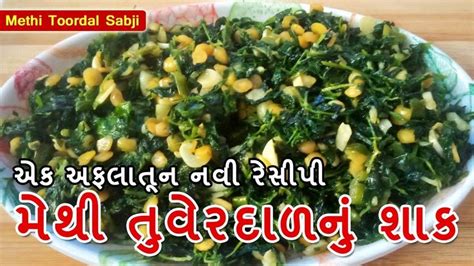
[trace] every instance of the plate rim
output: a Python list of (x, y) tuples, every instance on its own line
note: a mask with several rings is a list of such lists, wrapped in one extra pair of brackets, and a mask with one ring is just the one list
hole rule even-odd
[[(337, 257), (327, 252), (313, 256), (306, 256), (301, 260), (289, 261), (289, 264), (296, 263), (322, 263), (330, 261), (332, 263), (366, 263), (396, 251), (409, 243), (403, 243), (393, 244), (381, 239), (363, 246), (357, 246), (355, 252), (362, 247), (366, 247), (365, 255), (359, 252), (358, 259), (351, 259), (351, 256), (347, 257)], [(65, 241), (58, 238), (52, 233), (53, 241), (47, 245), (66, 255), (86, 264), (96, 264), (100, 263), (100, 252), (93, 247), (97, 246), (102, 248), (106, 245), (88, 244), (84, 245), (76, 241)], [(80, 32), (58, 42), (51, 47), (41, 52), (32, 59), (33, 60), (37, 58), (47, 60), (51, 55), (53, 49), (72, 46), (82, 39), (92, 39), (105, 33), (106, 32)], [(455, 208), (470, 194), (474, 185), (474, 171), (470, 171), (468, 175), (456, 184), (443, 190), (456, 187), (463, 182), (467, 184), (455, 190), (457, 195), (448, 198), (448, 205)], [(229, 12), (229, 16), (234, 4), (256, 4), (251, 2), (230, 2), (208, 2), (188, 4), (180, 4), (154, 9), (146, 10), (147, 13), (170, 8), (175, 8), (204, 5), (213, 5), (217, 10), (222, 9)], [(471, 77), (459, 64), (443, 51), (434, 45), (430, 47), (451, 60), (456, 71), (456, 75), (464, 80), (463, 82), (469, 85), (472, 81)], [(360, 19), (363, 15), (340, 9), (324, 6), (324, 12), (330, 12), (338, 16), (342, 16), (346, 19)], [(417, 38), (421, 42), (428, 42), (417, 35), (402, 28), (399, 28), (403, 34), (409, 37)], [(5, 88), (14, 86), (14, 74), (2, 84), (2, 92)], [(2, 204), (2, 206), (17, 223), (19, 216), (12, 213), (12, 210)], [(309, 4), (295, 3), (299, 5), (302, 9), (309, 10)], [(433, 219), (427, 219), (426, 227), (431, 227), (433, 223)], [(0, 192), (4, 191), (4, 187), (0, 185)], [(276, 2), (277, 6), (285, 3)], [(470, 161), (474, 165), (472, 157)], [(471, 138), (473, 133), (471, 128)], [(84, 256), (85, 252), (89, 256)]]

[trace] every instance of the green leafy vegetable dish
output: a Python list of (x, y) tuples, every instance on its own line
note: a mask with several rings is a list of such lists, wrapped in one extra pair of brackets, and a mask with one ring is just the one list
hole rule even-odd
[[(168, 29), (152, 22), (144, 33), (107, 34), (90, 44), (87, 56), (63, 75), (52, 75), (39, 79), (29, 99), (31, 116), (4, 121), (0, 128), (0, 136), (10, 139), (11, 152), (18, 157), (33, 159), (39, 167), (48, 164), (56, 170), (55, 182), (51, 187), (38, 189), (38, 193), (49, 203), (51, 211), (62, 202), (74, 203), (79, 193), (86, 188), (68, 183), (64, 177), (64, 166), (133, 165), (137, 171), (151, 165), (163, 170), (176, 165), (181, 187), (162, 186), (158, 195), (147, 194), (142, 187), (131, 188), (107, 187), (99, 193), (102, 202), (103, 228), (113, 241), (129, 241), (125, 228), (126, 219), (150, 205), (158, 205), (162, 215), (171, 208), (167, 195), (172, 189), (186, 192), (196, 200), (201, 209), (210, 204), (220, 204), (232, 213), (240, 204), (273, 205), (278, 215), (278, 206), (303, 204), (311, 207), (317, 215), (338, 211), (338, 196), (348, 193), (352, 199), (352, 227), (358, 237), (358, 245), (379, 240), (377, 211), (384, 204), (420, 203), (465, 176), (465, 163), (472, 155), (472, 146), (468, 143), (469, 123), (473, 116), (455, 103), (443, 81), (443, 73), (430, 73), (423, 59), (429, 44), (408, 45), (404, 36), (392, 23), (363, 20), (358, 28), (349, 27), (348, 22), (339, 17), (316, 10), (310, 12), (286, 10), (261, 23), (247, 18), (229, 19), (222, 17), (209, 26), (203, 22), (196, 27), (178, 25)], [(263, 239), (251, 244), (242, 244), (234, 237), (231, 223), (225, 229), (231, 238), (226, 244), (218, 244), (211, 241), (195, 245), (182, 238), (167, 235), (162, 251), (154, 260), (165, 262), (184, 262), (218, 264), (256, 263), (266, 254), (282, 264), (290, 254), (311, 255), (324, 250), (326, 239), (314, 246), (302, 241), (282, 241), (277, 244), (268, 244)], [(325, 162), (325, 186), (288, 188), (258, 187), (251, 182), (248, 158), (257, 157), (268, 165), (275, 165), (284, 158), (290, 158), (298, 165), (307, 164), (312, 158), (319, 157)], [(239, 163), (239, 179), (242, 186), (234, 188), (214, 185), (210, 188), (191, 183), (187, 175), (200, 166), (221, 167), (227, 158), (236, 158)], [(205, 218), (200, 213), (199, 224)]]

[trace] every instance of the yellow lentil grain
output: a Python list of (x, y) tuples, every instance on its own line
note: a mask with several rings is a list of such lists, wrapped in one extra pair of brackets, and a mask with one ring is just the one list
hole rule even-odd
[(97, 86), (102, 83), (103, 78), (101, 73), (99, 70), (92, 68), (88, 68), (83, 71), (83, 78), (85, 82), (85, 83), (88, 87), (92, 87)]
[(202, 242), (194, 244), (194, 247), (199, 251), (204, 252), (208, 251), (214, 247), (215, 245), (214, 241), (210, 239), (204, 239)]
[(326, 158), (320, 153), (318, 152), (312, 152), (305, 157), (304, 161), (306, 166), (309, 166), (313, 158), (320, 158), (323, 162), (324, 166), (326, 166), (327, 162)]
[(213, 54), (216, 60), (220, 63), (225, 65), (229, 63), (229, 59), (226, 49), (222, 47), (216, 47)]
[(96, 151), (95, 150), (92, 150), (85, 152), (78, 157), (78, 162), (79, 166), (81, 166), (88, 165), (93, 158), (95, 157), (96, 153)]
[(326, 26), (324, 24), (316, 22), (316, 23), (311, 24), (311, 26), (310, 27), (312, 32), (318, 34), (318, 35), (322, 35), (326, 33), (328, 30)]
[(261, 76), (259, 74), (255, 74), (251, 76), (250, 79), (253, 85), (252, 89), (253, 88), (260, 88), (262, 86), (263, 82)]
[(180, 146), (182, 142), (182, 139), (178, 136), (180, 135), (169, 135), (166, 140), (168, 148), (171, 152), (175, 152), (178, 151)]
[(163, 152), (159, 151), (156, 151), (153, 155), (151, 160), (153, 165), (157, 168), (163, 168), (167, 165), (168, 161), (168, 160)]
[(253, 85), (251, 80), (246, 78), (242, 78), (244, 79), (239, 79), (235, 81), (232, 85), (233, 89), (238, 92), (241, 93), (243, 93), (247, 92), (252, 89)]
[(223, 199), (219, 198), (216, 198), (212, 200), (212, 202), (213, 204), (218, 205), (222, 207), (228, 211), (229, 212), (231, 212), (233, 209), (233, 207), (231, 203)]
[(54, 86), (60, 81), (61, 77), (61, 76), (57, 74), (53, 74), (48, 76), (45, 81), (44, 84), (46, 87), (52, 87)]
[(121, 105), (124, 101), (123, 95), (121, 91), (119, 89), (115, 88), (111, 93), (110, 98), (110, 102), (111, 102), (113, 106), (117, 106)]
[(189, 45), (193, 42), (193, 39), (190, 37), (186, 35), (182, 34), (175, 37), (177, 42), (178, 41), (180, 43), (180, 47), (185, 47)]
[(37, 191), (37, 195), (38, 195), (43, 198), (45, 197), (46, 193), (46, 188), (43, 188)]
[(209, 161), (212, 156), (212, 149), (210, 145), (203, 145), (195, 150), (195, 155), (198, 160), (207, 161)]
[(298, 42), (300, 47), (305, 49), (306, 47), (307, 49), (310, 45), (310, 44), (303, 36), (298, 36)]
[(113, 152), (111, 151), (102, 151), (104, 152), (99, 152), (93, 159), (94, 161), (99, 162), (105, 162), (112, 158), (113, 156)]
[(216, 70), (219, 74), (223, 75), (225, 71), (227, 68), (227, 66), (220, 64), (216, 64), (213, 66), (214, 70)]
[(113, 138), (110, 136), (106, 136), (102, 138), (98, 140), (97, 140), (96, 144), (96, 148), (99, 153), (108, 151), (112, 148), (113, 142)]
[(200, 49), (197, 49), (193, 51), (192, 56), (193, 65), (195, 65), (203, 63), (207, 61), (208, 56), (207, 54), (204, 50)]
[(100, 202), (104, 202), (110, 197), (110, 193), (108, 191), (104, 190), (105, 191), (99, 191), (98, 194), (100, 201)]
[(355, 98), (361, 95), (362, 94), (362, 90), (356, 86), (351, 86), (343, 92), (345, 93), (344, 94), (349, 97), (351, 98)]
[(137, 139), (122, 137), (117, 140), (117, 148), (122, 151), (125, 152), (132, 152), (136, 150), (137, 146)]
[(412, 114), (412, 109), (410, 108), (405, 107), (401, 104), (395, 108), (394, 112), (401, 116), (401, 117), (403, 121), (401, 121), (394, 119), (392, 122), (396, 125), (402, 125), (406, 123), (411, 120)]
[(170, 135), (169, 124), (167, 121), (160, 121), (155, 125), (155, 129), (154, 134), (155, 135), (159, 137), (167, 137)]
[(10, 145), (10, 152), (12, 155), (16, 155), (16, 153), (21, 144), (21, 137), (15, 137), (11, 139), (9, 143)]
[(292, 23), (293, 23), (297, 20), (295, 16), (288, 15), (286, 16), (282, 19), (282, 28), (285, 29), (289, 29)]
[(416, 140), (415, 133), (413, 129), (400, 129), (397, 133), (397, 138), (399, 139), (400, 143), (406, 144), (410, 144), (415, 142)]
[(148, 131), (154, 135), (155, 135), (156, 125), (157, 125), (159, 121), (158, 119), (153, 117), (154, 118), (149, 118), (145, 120), (145, 126)]
[(280, 36), (281, 40), (286, 41), (291, 41), (293, 40), (289, 32), (287, 31), (282, 31), (279, 35), (279, 38)]
[(298, 150), (303, 153), (305, 154), (309, 154), (317, 150), (317, 145), (314, 141), (310, 140), (309, 140), (302, 143), (298, 146)]
[(79, 85), (82, 81), (83, 79), (79, 77), (68, 77), (67, 80), (67, 84), (68, 82), (69, 86), (75, 86)]
[(200, 43), (202, 44), (198, 44), (195, 48), (195, 50), (201, 50), (205, 51), (208, 56), (213, 55), (214, 51), (214, 47), (212, 45), (205, 43)]
[(144, 204), (143, 209), (144, 212), (147, 212), (149, 207), (153, 206), (157, 206), (159, 202), (159, 198), (155, 195), (151, 195), (153, 196), (150, 196)]
[(291, 27), (290, 27), (293, 32), (298, 35), (302, 35), (305, 31), (303, 27), (301, 25), (294, 23), (296, 24), (292, 24)]
[(227, 77), (225, 84), (228, 86), (233, 86), (233, 85), (237, 79), (237, 77), (235, 73), (233, 72), (231, 72)]
[(320, 36), (312, 32), (307, 31), (309, 32), (304, 32), (302, 36), (306, 41), (310, 43), (315, 43), (318, 39), (319, 37)]
[(178, 67), (176, 60), (171, 56), (170, 56), (166, 58), (163, 63), (163, 68), (165, 72), (171, 73), (177, 71)]
[(314, 4), (310, 4), (310, 10), (312, 11), (319, 12), (323, 12), (324, 10), (324, 6), (322, 4), (316, 3), (312, 3)]
[(252, 27), (246, 30), (247, 35), (248, 34), (250, 38), (254, 40), (258, 40), (260, 37), (260, 33), (256, 28)]

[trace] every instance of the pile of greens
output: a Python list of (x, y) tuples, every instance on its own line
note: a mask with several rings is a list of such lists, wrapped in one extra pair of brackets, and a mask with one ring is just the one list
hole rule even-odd
[[(153, 165), (159, 168), (177, 167), (181, 190), (192, 196), (201, 208), (223, 200), (231, 211), (242, 204), (273, 205), (278, 215), (278, 207), (286, 204), (311, 206), (317, 217), (325, 213), (338, 211), (338, 196), (348, 193), (352, 198), (352, 227), (359, 239), (358, 244), (365, 244), (379, 239), (377, 211), (384, 204), (416, 204), (436, 194), (440, 189), (453, 185), (465, 175), (465, 163), (472, 155), (472, 146), (468, 143), (469, 127), (473, 114), (453, 102), (449, 88), (444, 85), (442, 73), (431, 73), (422, 57), (429, 48), (428, 44), (407, 45), (404, 37), (392, 23), (367, 20), (355, 29), (340, 17), (316, 10), (310, 12), (286, 10), (263, 22), (242, 18), (228, 19), (223, 17), (208, 26), (203, 22), (196, 27), (178, 25), (166, 30), (154, 22), (145, 33), (107, 34), (90, 44), (87, 56), (63, 75), (50, 75), (39, 80), (29, 99), (30, 117), (5, 120), (0, 127), (0, 136), (10, 139), (12, 153), (18, 157), (32, 159), (39, 165), (52, 165), (56, 173), (54, 185), (38, 190), (53, 210), (62, 202), (73, 203), (84, 187), (69, 184), (63, 177), (65, 165), (134, 165), (138, 170)], [(226, 228), (231, 238), (228, 243), (212, 245), (209, 250), (199, 250), (185, 239), (167, 235), (162, 251), (154, 260), (166, 262), (185, 262), (219, 264), (255, 263), (270, 251), (275, 262), (282, 263), (292, 254), (311, 254), (324, 250), (325, 240), (314, 247), (302, 241), (282, 241), (275, 245), (266, 243), (263, 239), (251, 244), (242, 244), (234, 237), (230, 223)], [(300, 166), (309, 158), (320, 157), (326, 162), (324, 187), (273, 188), (252, 186), (248, 160), (255, 156), (270, 164), (275, 164), (275, 159), (291, 158)], [(130, 188), (107, 187), (101, 194), (104, 231), (116, 241), (127, 240), (125, 222), (130, 215), (141, 212), (146, 203), (158, 204), (161, 215), (172, 207), (167, 200), (171, 186), (161, 186), (159, 196), (147, 194), (142, 187)], [(242, 186), (235, 188), (216, 186), (208, 188), (189, 182), (188, 175), (196, 165), (185, 162), (181, 147), (186, 141), (196, 146), (193, 160), (202, 159), (197, 166), (220, 167), (227, 158), (236, 158), (240, 161), (239, 179)], [(276, 154), (266, 154), (263, 150), (268, 143)], [(202, 224), (204, 215), (197, 219)]]

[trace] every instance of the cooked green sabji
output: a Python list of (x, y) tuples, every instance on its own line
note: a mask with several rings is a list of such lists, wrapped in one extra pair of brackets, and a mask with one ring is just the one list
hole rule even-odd
[[(416, 204), (463, 178), (466, 161), (472, 156), (472, 147), (468, 143), (470, 114), (454, 103), (440, 73), (429, 72), (422, 55), (430, 48), (428, 44), (406, 45), (405, 38), (392, 23), (363, 19), (360, 28), (352, 28), (341, 18), (316, 10), (310, 12), (286, 10), (261, 23), (246, 18), (232, 19), (220, 18), (212, 25), (176, 26), (167, 30), (153, 22), (145, 33), (104, 35), (89, 46), (87, 57), (61, 76), (51, 75), (38, 81), (29, 99), (32, 116), (5, 121), (1, 127), (1, 135), (10, 139), (12, 153), (19, 157), (31, 158), (39, 165), (49, 164), (57, 170), (54, 186), (39, 191), (53, 209), (62, 202), (72, 202), (84, 188), (68, 184), (62, 175), (65, 165), (134, 165), (138, 170), (152, 165), (161, 169), (176, 165), (182, 186), (178, 189), (189, 194), (203, 207), (216, 203), (231, 211), (243, 204), (278, 206), (304, 204), (311, 207), (317, 215), (338, 211), (337, 197), (348, 193), (352, 198), (352, 227), (362, 244), (377, 240), (377, 211), (384, 203)], [(252, 244), (242, 244), (233, 236), (227, 244), (217, 244), (208, 239), (196, 246), (182, 238), (167, 235), (162, 252), (153, 260), (197, 263), (226, 264), (249, 262), (282, 263), (289, 254), (301, 253), (311, 255), (324, 249), (325, 240), (315, 246), (302, 241), (282, 241), (275, 246), (260, 240)], [(325, 187), (263, 188), (252, 185), (248, 163), (250, 157), (257, 157), (268, 165), (277, 164), (283, 158), (290, 158), (299, 164), (306, 164), (314, 157), (322, 158), (326, 164)], [(127, 218), (150, 205), (158, 205), (163, 214), (170, 208), (167, 196), (172, 187), (162, 186), (158, 196), (149, 195), (140, 188), (107, 188), (100, 194), (103, 206), (104, 230), (116, 240), (126, 239), (125, 223)], [(238, 158), (241, 164), (239, 175), (242, 186), (237, 188), (214, 186), (209, 189), (189, 182), (188, 175), (193, 169), (206, 165), (212, 168), (219, 166), (229, 157)], [(232, 237), (232, 224), (226, 229)]]

